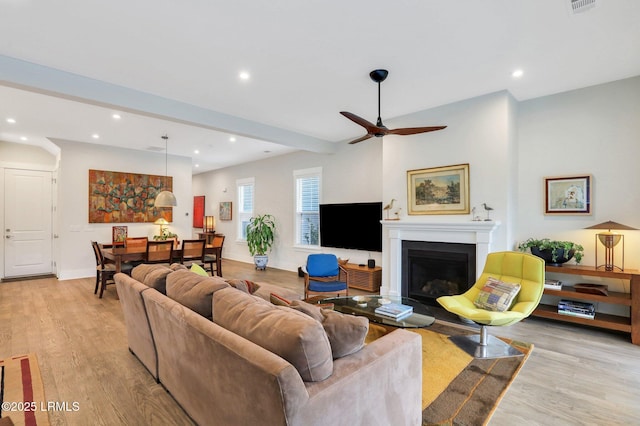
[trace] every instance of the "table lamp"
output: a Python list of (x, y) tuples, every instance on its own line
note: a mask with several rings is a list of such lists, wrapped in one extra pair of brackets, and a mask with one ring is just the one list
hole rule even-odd
[(203, 232), (214, 232), (215, 230), (215, 217), (213, 216), (204, 216), (203, 225)]
[[(621, 271), (624, 271), (624, 235), (611, 231), (614, 230), (636, 230), (638, 229), (611, 221), (607, 221), (602, 223), (585, 228), (586, 229), (592, 229), (605, 230), (607, 231), (596, 233), (595, 238), (596, 250), (595, 255), (596, 261), (596, 269), (603, 267), (605, 271), (613, 271), (615, 267)], [(616, 266), (614, 263), (614, 249), (621, 241), (621, 266)], [(598, 240), (604, 247), (604, 258), (605, 263), (601, 265), (598, 264)]]
[(159, 218), (153, 223), (160, 226), (160, 231), (159, 235), (162, 236), (163, 234), (163, 227), (169, 224), (169, 223), (166, 219), (162, 218)]

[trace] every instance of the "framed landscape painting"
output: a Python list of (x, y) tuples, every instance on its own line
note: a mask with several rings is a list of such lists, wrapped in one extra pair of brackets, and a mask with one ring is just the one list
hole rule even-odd
[(219, 209), (219, 216), (220, 220), (228, 221), (232, 220), (232, 202), (220, 202)]
[(586, 215), (591, 215), (592, 198), (591, 175), (583, 175), (581, 176), (557, 177), (544, 177), (545, 195), (545, 214), (551, 215), (555, 214)]
[(469, 199), (469, 163), (449, 166), (407, 171), (408, 203), (408, 214), (413, 215), (436, 214), (470, 214)]

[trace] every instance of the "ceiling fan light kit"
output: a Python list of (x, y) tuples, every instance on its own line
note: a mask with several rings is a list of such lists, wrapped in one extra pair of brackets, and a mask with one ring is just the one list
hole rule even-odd
[(418, 127), (408, 128), (388, 129), (383, 123), (381, 117), (381, 83), (388, 77), (388, 71), (384, 69), (377, 69), (370, 72), (369, 77), (378, 84), (378, 117), (375, 125), (372, 123), (350, 112), (342, 111), (339, 113), (359, 125), (365, 128), (367, 134), (350, 142), (351, 145), (368, 139), (372, 137), (381, 137), (389, 134), (396, 135), (410, 135), (435, 131), (444, 129), (448, 126), (440, 126)]

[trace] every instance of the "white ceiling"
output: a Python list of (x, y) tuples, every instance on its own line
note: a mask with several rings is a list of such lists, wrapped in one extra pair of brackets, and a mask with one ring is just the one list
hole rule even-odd
[[(510, 0), (397, 0), (219, 1), (215, 0), (160, 1), (0, 0), (0, 140), (51, 147), (51, 140), (61, 139), (141, 149), (164, 146), (161, 135), (169, 135), (169, 153), (193, 157), (195, 173), (301, 149), (329, 153), (337, 144), (365, 134), (361, 128), (338, 114), (344, 109), (376, 122), (378, 90), (367, 74), (375, 68), (387, 68), (391, 73), (382, 86), (382, 118), (389, 119), (443, 104), (508, 89), (518, 101), (640, 75), (640, 0), (597, 0), (596, 7), (578, 14), (570, 14), (569, 0), (514, 1)], [(519, 67), (525, 72), (521, 79), (512, 79), (511, 72)], [(247, 82), (237, 78), (242, 69), (252, 74)], [(116, 111), (123, 116), (118, 122), (110, 117)], [(15, 124), (6, 123), (7, 116), (17, 119)], [(414, 123), (418, 126), (447, 123)]]

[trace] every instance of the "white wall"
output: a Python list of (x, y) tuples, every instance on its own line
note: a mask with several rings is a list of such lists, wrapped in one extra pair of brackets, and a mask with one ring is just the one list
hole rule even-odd
[[(384, 138), (383, 159), (383, 192), (385, 200), (398, 199), (403, 210), (401, 219), (408, 217), (407, 194), (407, 171), (468, 163), (470, 175), (470, 206), (477, 208), (477, 214), (484, 219), (487, 215), (480, 204), (485, 203), (494, 209), (491, 213), (491, 218), (502, 223), (495, 233), (491, 251), (511, 249), (513, 244), (509, 239), (515, 224), (515, 209), (509, 198), (517, 185), (514, 166), (517, 153), (513, 117), (516, 111), (515, 100), (506, 92), (499, 92), (415, 113), (386, 123), (389, 128), (445, 125), (449, 126), (445, 130), (410, 136), (388, 136)], [(473, 216), (469, 215), (412, 215), (412, 220), (431, 222), (469, 222)]]
[[(111, 227), (115, 224), (102, 224), (88, 223), (88, 170), (93, 169), (161, 175), (165, 174), (165, 153), (144, 152), (98, 145), (61, 141), (55, 141), (61, 147), (61, 156), (58, 183), (58, 200), (57, 217), (59, 234), (54, 255), (57, 262), (58, 279), (70, 279), (95, 275), (95, 259), (90, 247), (90, 241), (111, 242)], [(180, 239), (192, 236), (192, 214), (193, 204), (191, 170), (191, 158), (168, 155), (168, 175), (173, 176), (173, 191), (177, 198), (178, 206), (173, 208), (173, 223), (168, 226), (171, 231), (177, 233)], [(151, 237), (159, 232), (159, 226), (151, 223), (127, 223), (129, 235)]]
[[(515, 237), (520, 241), (531, 237), (570, 240), (583, 245), (585, 249), (584, 265), (595, 265), (595, 230), (584, 230), (589, 226), (610, 220), (640, 229), (640, 191), (637, 186), (640, 181), (640, 169), (637, 164), (640, 154), (640, 76), (619, 81), (523, 102), (519, 105), (518, 134), (520, 149), (518, 162), (520, 186), (517, 202), (519, 206), (519, 226)], [(544, 215), (544, 177), (580, 175), (591, 173), (593, 186), (592, 215), (586, 216), (569, 215), (561, 216)], [(640, 231), (625, 231), (625, 268), (640, 269)], [(602, 251), (597, 258), (602, 263)]]
[[(299, 152), (197, 175), (193, 179), (193, 195), (205, 195), (206, 214), (216, 216), (216, 231), (226, 235), (222, 257), (248, 262), (252, 262), (246, 243), (237, 241), (237, 206), (236, 179), (255, 177), (255, 214), (269, 213), (275, 216), (277, 227), (277, 237), (274, 249), (270, 255), (269, 266), (287, 270), (295, 270), (306, 262), (306, 257), (312, 251), (294, 247), (294, 226), (295, 192), (293, 170), (322, 167), (322, 203), (368, 202), (382, 200), (382, 176), (381, 171), (382, 157), (381, 141), (375, 139), (355, 145), (342, 144), (336, 154), (322, 154)], [(380, 253), (371, 253), (353, 250), (321, 249), (358, 263), (364, 263), (370, 256), (380, 263)], [(218, 220), (219, 203), (223, 201), (233, 201), (233, 221), (227, 222)]]

